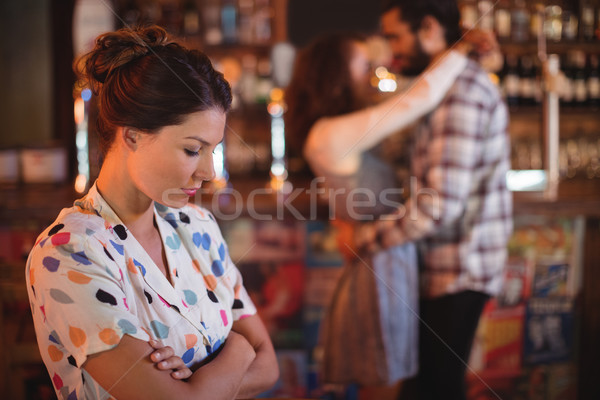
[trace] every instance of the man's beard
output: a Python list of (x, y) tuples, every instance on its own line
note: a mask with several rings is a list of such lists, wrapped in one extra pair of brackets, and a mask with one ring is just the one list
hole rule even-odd
[(427, 68), (431, 61), (432, 57), (426, 53), (423, 49), (419, 40), (415, 40), (415, 45), (413, 51), (413, 55), (409, 57), (408, 61), (409, 62), (402, 66), (400, 73), (404, 76), (411, 77), (416, 76), (420, 74)]

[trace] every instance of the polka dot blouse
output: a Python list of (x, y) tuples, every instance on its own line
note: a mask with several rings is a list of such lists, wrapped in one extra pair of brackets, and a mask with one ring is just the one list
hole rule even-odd
[(117, 345), (124, 334), (146, 341), (152, 338), (172, 347), (188, 366), (198, 363), (222, 346), (234, 322), (257, 311), (243, 286), (239, 271), (232, 262), (217, 223), (209, 212), (191, 204), (180, 209), (173, 209), (155, 203), (154, 215), (164, 246), (170, 274), (170, 282), (101, 196), (94, 185), (85, 197), (75, 202), (73, 207), (62, 210), (57, 219), (38, 239), (28, 259), (26, 272), (28, 291), (40, 352), (60, 399), (81, 399), (102, 396), (105, 392), (81, 367), (88, 355), (107, 350)]

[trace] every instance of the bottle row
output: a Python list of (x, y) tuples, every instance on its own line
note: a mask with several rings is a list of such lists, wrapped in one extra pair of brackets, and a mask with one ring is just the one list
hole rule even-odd
[(532, 0), (528, 1), (522, 0), (461, 0), (459, 4), (461, 12), (461, 21), (464, 28), (468, 29), (476, 26), (486, 29), (495, 31), (500, 41), (510, 41), (520, 43), (535, 40), (541, 35), (545, 36), (547, 40), (554, 42), (569, 41), (600, 41), (600, 3), (596, 0)]
[[(573, 50), (562, 57), (559, 91), (560, 102), (562, 106), (594, 109), (600, 108), (600, 79), (599, 54), (587, 54), (579, 50)], [(542, 96), (542, 89), (541, 66), (538, 57), (528, 54), (520, 56), (513, 54), (506, 54), (504, 66), (499, 75), (501, 90), (508, 104), (511, 108), (541, 104)]]
[(272, 63), (269, 57), (256, 56), (254, 53), (247, 53), (239, 57), (229, 56), (231, 55), (210, 57), (216, 69), (222, 72), (231, 86), (233, 95), (233, 102), (232, 106), (234, 110), (248, 106), (260, 104), (261, 105), (268, 103), (271, 90), (276, 86), (273, 79)]
[[(561, 178), (569, 179), (581, 177), (589, 179), (596, 179), (600, 178), (600, 136), (584, 136), (577, 138), (561, 140), (559, 146), (559, 173)], [(512, 142), (512, 168), (518, 170), (542, 169), (543, 165), (541, 144), (539, 141), (525, 140), (518, 140)]]
[(142, 2), (134, 0), (117, 0), (120, 20), (123, 25), (131, 26), (139, 24), (155, 23), (162, 26), (173, 35), (198, 38), (206, 45), (240, 44), (249, 45), (261, 45), (270, 43), (272, 36), (272, 25), (274, 14), (271, 0), (150, 0)]

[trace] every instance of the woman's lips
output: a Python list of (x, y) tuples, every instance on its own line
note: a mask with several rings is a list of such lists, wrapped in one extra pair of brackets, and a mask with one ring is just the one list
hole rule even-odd
[(190, 197), (194, 196), (198, 189), (181, 189), (186, 195)]

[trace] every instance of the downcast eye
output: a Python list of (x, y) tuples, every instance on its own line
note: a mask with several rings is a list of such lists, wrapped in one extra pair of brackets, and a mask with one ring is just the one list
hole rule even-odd
[(199, 152), (197, 151), (193, 151), (188, 149), (184, 149), (184, 150), (187, 155), (191, 157), (198, 156), (199, 154)]

